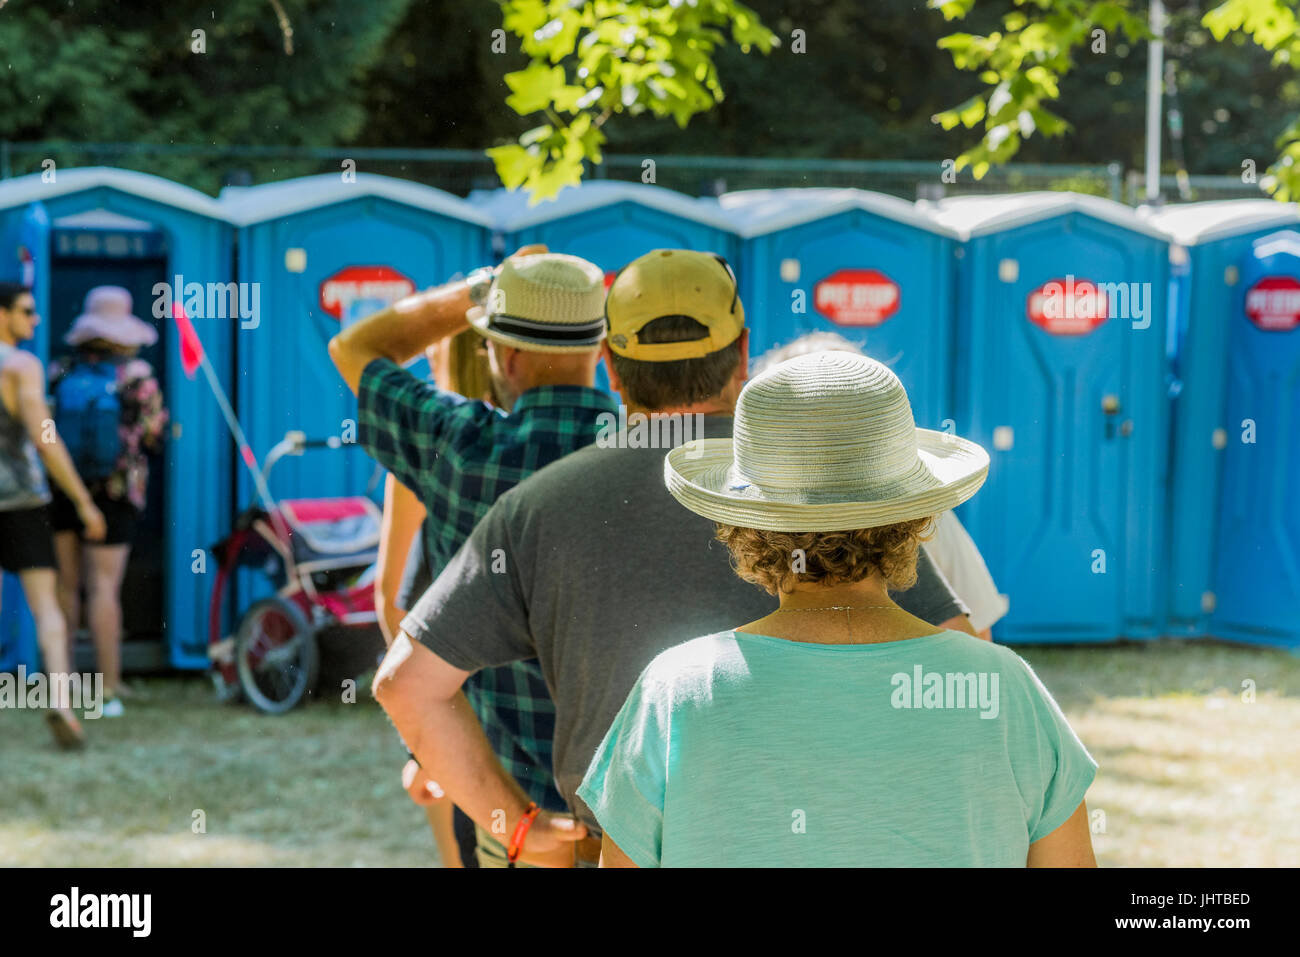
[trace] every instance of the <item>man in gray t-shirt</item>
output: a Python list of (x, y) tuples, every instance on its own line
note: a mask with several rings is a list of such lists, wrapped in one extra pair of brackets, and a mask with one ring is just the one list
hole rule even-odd
[[(635, 261), (613, 283), (606, 309), (610, 335), (604, 352), (612, 383), (627, 403), (627, 423), (611, 423), (595, 444), (547, 466), (499, 499), (402, 623), (402, 631), (416, 640), (405, 660), (376, 679), (376, 695), (387, 710), (401, 709), (427, 733), (437, 766), (425, 769), (473, 817), (502, 814), (508, 836), (526, 812), (517, 787), (489, 758), (453, 695), (464, 675), (506, 662), (537, 657), (556, 706), (554, 767), (560, 791), (593, 836), (598, 824), (575, 794), (592, 756), (641, 672), (662, 650), (692, 638), (745, 624), (774, 612), (778, 600), (733, 574), (725, 547), (714, 540), (714, 524), (679, 507), (664, 487), (663, 460), (668, 448), (685, 440), (730, 436), (735, 402), (747, 377), (747, 338), (733, 274), (720, 256), (662, 249)], [(970, 631), (965, 609), (927, 557), (920, 558), (917, 586), (895, 597), (903, 608), (933, 624)], [(522, 860), (556, 864), (576, 834), (544, 811), (525, 833)], [(578, 860), (593, 862), (599, 844), (579, 841)], [(666, 417), (654, 423), (636, 420), (645, 411)]]
[[(765, 617), (777, 609), (777, 598), (735, 576), (725, 547), (714, 539), (714, 524), (682, 508), (667, 492), (662, 476), (665, 450), (587, 447), (544, 468), (500, 498), (403, 623), (402, 628), (454, 667), (471, 672), (517, 660), (538, 659), (556, 705), (554, 760), (558, 789), (594, 834), (599, 826), (576, 794), (591, 758), (643, 669), (665, 648)], [(938, 625), (967, 612), (922, 550), (916, 586), (894, 597), (908, 612)], [(703, 417), (704, 439), (731, 436), (731, 417)]]

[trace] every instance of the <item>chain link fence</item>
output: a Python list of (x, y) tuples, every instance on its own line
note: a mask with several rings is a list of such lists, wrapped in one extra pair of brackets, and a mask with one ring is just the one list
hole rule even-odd
[[(1239, 177), (1229, 176), (1185, 175), (1163, 175), (1160, 180), (1163, 202), (1183, 202), (1253, 198), (1270, 198), (1257, 182), (1248, 182)], [(1126, 176), (1124, 191), (1124, 201), (1135, 206), (1145, 202), (1145, 178), (1141, 172), (1131, 169)]]
[[(953, 172), (950, 161), (917, 161), (606, 154), (603, 163), (587, 169), (588, 178), (648, 182), (691, 195), (716, 195), (729, 190), (788, 187), (856, 187), (891, 194), (907, 200), (955, 195), (1040, 190), (1069, 190), (1103, 196), (1135, 205), (1144, 200), (1140, 174), (1115, 163), (1104, 165), (1008, 164), (992, 168), (977, 182), (968, 170)], [(482, 151), (445, 149), (179, 145), (171, 144), (0, 141), (0, 179), (41, 171), (52, 160), (59, 168), (106, 165), (157, 174), (214, 195), (223, 185), (248, 185), (313, 174), (342, 172), (349, 160), (360, 171), (417, 181), (462, 196), (476, 189), (492, 189), (501, 185), (491, 161)], [(1231, 176), (1162, 177), (1162, 193), (1168, 201), (1266, 196), (1259, 187)]]

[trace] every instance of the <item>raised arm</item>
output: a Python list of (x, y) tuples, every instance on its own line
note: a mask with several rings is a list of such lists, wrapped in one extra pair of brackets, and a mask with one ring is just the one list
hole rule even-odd
[[(469, 326), (465, 315), (471, 307), (468, 283), (462, 280), (446, 284), (403, 298), (392, 305), (346, 328), (329, 341), (329, 355), (353, 393), (358, 391), (362, 372), (371, 361), (383, 357), (402, 364), (415, 357), (430, 344), (449, 337)], [(546, 252), (546, 246), (523, 246), (514, 256)]]

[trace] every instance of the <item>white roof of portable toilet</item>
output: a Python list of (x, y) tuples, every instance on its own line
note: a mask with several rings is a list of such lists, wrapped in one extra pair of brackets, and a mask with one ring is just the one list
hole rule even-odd
[(100, 187), (105, 187), (212, 218), (225, 220), (225, 214), (217, 201), (203, 193), (189, 187), (151, 174), (109, 167), (86, 167), (55, 170), (54, 181), (44, 183), (42, 172), (0, 181), (0, 208), (8, 208), (33, 202), (49, 200), (60, 196)]
[(1018, 193), (953, 197), (932, 202), (922, 201), (916, 205), (930, 209), (937, 220), (955, 231), (963, 239), (999, 232), (1062, 215), (1078, 213), (1165, 241), (1168, 236), (1135, 213), (1130, 207), (1106, 198), (1066, 191), (1038, 191)]
[(56, 218), (51, 224), (56, 228), (114, 229), (124, 231), (148, 231), (154, 229), (153, 224), (143, 220), (118, 214), (104, 209), (93, 209)]
[(491, 220), (476, 206), (452, 194), (418, 183), (374, 174), (358, 173), (354, 182), (344, 182), (339, 174), (329, 173), (246, 187), (227, 187), (220, 192), (219, 203), (226, 216), (236, 225), (243, 226), (285, 217), (304, 211), (366, 197), (378, 197), (490, 228)]
[(663, 187), (638, 183), (610, 180), (586, 181), (579, 186), (565, 188), (553, 199), (529, 206), (529, 194), (521, 189), (510, 191), (503, 189), (470, 193), (471, 201), (490, 216), (498, 228), (505, 231), (516, 231), (554, 219), (576, 214), (622, 202), (631, 202), (729, 232), (735, 232), (735, 225), (717, 209), (712, 209), (693, 198)]
[(745, 190), (726, 193), (714, 200), (699, 200), (702, 204), (716, 202), (743, 237), (750, 238), (856, 209), (935, 233), (954, 237), (958, 234), (950, 227), (938, 221), (928, 209), (891, 195), (853, 188), (809, 187)]
[(1274, 227), (1279, 228), (1300, 224), (1300, 207), (1295, 203), (1285, 203), (1263, 198), (1211, 201), (1171, 205), (1162, 207), (1140, 207), (1138, 214), (1183, 246), (1194, 245), (1225, 237)]

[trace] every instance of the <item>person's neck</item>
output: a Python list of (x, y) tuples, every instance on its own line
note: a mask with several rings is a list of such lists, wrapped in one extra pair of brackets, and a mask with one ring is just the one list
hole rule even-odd
[(768, 616), (738, 627), (737, 632), (773, 637), (798, 643), (831, 644), (872, 644), (903, 640), (935, 634), (934, 627), (910, 614), (891, 601), (884, 579), (877, 574), (862, 582), (825, 586), (802, 584), (779, 596), (780, 608)]
[(720, 396), (689, 405), (681, 405), (651, 409), (628, 402), (626, 404), (629, 416), (639, 413), (648, 417), (655, 415), (682, 415), (733, 416), (735, 411), (735, 400)]
[(513, 384), (515, 391), (516, 398), (533, 389), (544, 387), (571, 386), (594, 388), (594, 372), (584, 374), (580, 373), (562, 373), (558, 372), (550, 374), (543, 372), (529, 377)]
[(887, 587), (879, 576), (874, 575), (864, 581), (824, 586), (820, 585), (798, 584), (792, 591), (782, 593), (779, 597), (782, 611), (817, 608), (864, 608), (874, 606), (893, 606)]
[(16, 348), (19, 344), (16, 338), (12, 335), (8, 329), (0, 328), (0, 344), (11, 346)]

